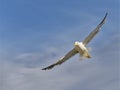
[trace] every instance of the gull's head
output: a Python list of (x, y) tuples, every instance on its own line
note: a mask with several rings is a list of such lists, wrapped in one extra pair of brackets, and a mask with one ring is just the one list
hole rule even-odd
[(74, 44), (75, 46), (79, 44), (79, 42), (77, 40)]

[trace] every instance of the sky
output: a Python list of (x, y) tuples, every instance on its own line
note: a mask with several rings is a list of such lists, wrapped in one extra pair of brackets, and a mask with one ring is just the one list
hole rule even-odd
[[(120, 90), (120, 76), (119, 78), (120, 70), (120, 29), (119, 25), (120, 17), (119, 19), (120, 13), (120, 0), (108, 0), (110, 1), (104, 0), (0, 0), (0, 90), (61, 90)], [(92, 48), (91, 54), (93, 58), (89, 59), (79, 60), (79, 54), (74, 56), (69, 60), (63, 64), (59, 66), (57, 66), (51, 70), (45, 71), (41, 70), (42, 68), (47, 66), (55, 62), (64, 55), (70, 50), (74, 47), (74, 41), (83, 41), (86, 36), (98, 25), (103, 18), (106, 12), (108, 12), (108, 16), (106, 22), (102, 27), (100, 32), (96, 36), (87, 46)]]

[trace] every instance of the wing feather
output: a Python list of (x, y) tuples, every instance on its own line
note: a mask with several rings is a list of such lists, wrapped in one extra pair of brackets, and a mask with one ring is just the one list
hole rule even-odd
[(49, 69), (48, 70), (53, 68), (54, 66), (59, 65), (60, 65), (66, 61), (71, 57), (73, 56), (77, 53), (79, 52), (74, 49), (73, 49), (69, 52), (63, 57), (55, 63), (47, 67), (42, 69), (43, 70)]
[(99, 31), (101, 27), (105, 22), (106, 20), (107, 14), (106, 12), (105, 16), (98, 26), (88, 35), (89, 36), (85, 38), (83, 42), (84, 45), (88, 44), (91, 40)]

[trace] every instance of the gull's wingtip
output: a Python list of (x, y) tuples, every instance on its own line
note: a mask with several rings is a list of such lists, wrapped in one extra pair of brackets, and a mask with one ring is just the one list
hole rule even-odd
[(106, 12), (105, 16), (109, 15), (108, 14), (108, 12)]
[(106, 20), (106, 18), (108, 14), (108, 13), (107, 11), (102, 21), (103, 22), (107, 21)]
[(104, 18), (106, 19), (106, 18), (108, 14), (108, 13), (107, 11)]
[(106, 18), (107, 18), (108, 13), (107, 11), (103, 20), (103, 24), (104, 23), (106, 22)]
[(40, 70), (48, 70), (46, 69), (50, 70), (47, 68), (43, 68)]
[(55, 64), (51, 65), (45, 68), (42, 68), (42, 70), (48, 70), (52, 69), (55, 65), (53, 65)]
[(99, 29), (106, 21), (106, 18), (108, 14), (108, 13), (107, 11), (103, 19), (98, 26)]

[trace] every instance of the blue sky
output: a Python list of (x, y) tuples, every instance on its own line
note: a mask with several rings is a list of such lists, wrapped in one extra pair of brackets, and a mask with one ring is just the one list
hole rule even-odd
[[(119, 9), (120, 9), (119, 4), (120, 4), (119, 0), (111, 0), (107, 1), (103, 0), (97, 1), (99, 0), (0, 0), (0, 74), (0, 86), (2, 90), (49, 90), (94, 90), (119, 90), (119, 71), (120, 73), (119, 66), (120, 62), (119, 61), (120, 57), (119, 56), (120, 51), (119, 47), (120, 43), (119, 18), (120, 14)], [(108, 16), (106, 22), (101, 29), (100, 33), (89, 43), (88, 47), (92, 47), (93, 50), (90, 52), (92, 56), (91, 60), (86, 59), (82, 61), (79, 61), (79, 55), (74, 56), (74, 57), (65, 63), (60, 66), (56, 67), (52, 70), (48, 71), (43, 71), (40, 69), (50, 64), (51, 64), (61, 57), (73, 48), (74, 41), (81, 41), (97, 26), (104, 16), (106, 12), (108, 12)]]

